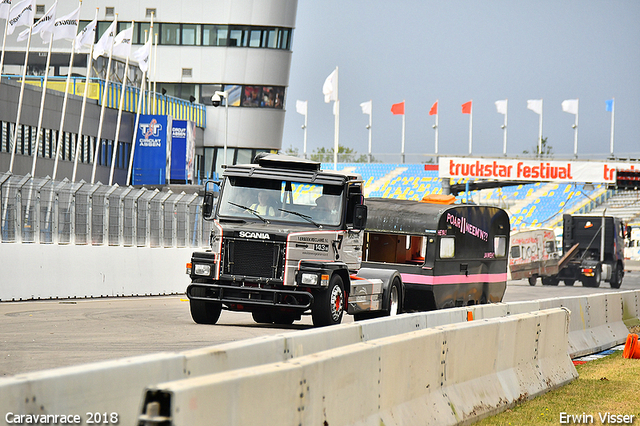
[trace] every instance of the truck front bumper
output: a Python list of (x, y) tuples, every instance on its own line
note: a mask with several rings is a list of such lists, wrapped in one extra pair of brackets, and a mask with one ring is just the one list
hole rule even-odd
[[(292, 309), (303, 312), (311, 307), (314, 299), (312, 294), (309, 291), (276, 289), (272, 288), (268, 289), (259, 287), (226, 285), (217, 283), (193, 283), (187, 287), (186, 294), (189, 299), (195, 300), (219, 302), (233, 309), (241, 310), (245, 308), (256, 308), (275, 307)], [(194, 287), (205, 290), (196, 292), (205, 296), (195, 296), (193, 293)]]

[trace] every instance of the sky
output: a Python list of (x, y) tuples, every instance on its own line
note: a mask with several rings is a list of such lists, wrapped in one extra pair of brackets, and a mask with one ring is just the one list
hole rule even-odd
[(282, 147), (297, 149), (302, 155), (304, 117), (296, 112), (296, 100), (308, 100), (307, 154), (321, 147), (329, 149), (334, 145), (333, 103), (324, 103), (322, 85), (334, 68), (339, 67), (340, 143), (362, 155), (368, 152), (368, 116), (362, 113), (360, 103), (372, 100), (372, 153), (381, 162), (400, 162), (402, 116), (390, 113), (392, 104), (405, 101), (405, 150), (407, 163), (426, 162), (435, 151), (435, 118), (428, 113), (435, 100), (439, 100), (439, 155), (469, 155), (470, 115), (461, 113), (461, 104), (473, 100), (472, 139), (474, 156), (502, 156), (504, 115), (497, 113), (495, 101), (508, 99), (507, 156), (513, 156), (535, 150), (538, 142), (540, 116), (527, 108), (527, 100), (543, 99), (543, 133), (556, 158), (572, 158), (574, 151), (574, 124), (576, 116), (562, 111), (561, 103), (568, 99), (579, 99), (578, 130), (578, 157), (584, 159), (603, 159), (609, 157), (612, 113), (605, 110), (605, 101), (615, 98), (614, 155), (619, 158), (640, 158), (640, 3), (636, 0), (445, 0), (404, 0), (395, 2), (379, 0), (299, 0), (292, 47), (293, 51)]

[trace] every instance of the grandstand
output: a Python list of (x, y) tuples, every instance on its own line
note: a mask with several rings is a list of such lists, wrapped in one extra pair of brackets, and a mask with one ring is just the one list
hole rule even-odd
[[(462, 192), (456, 196), (458, 202), (468, 201), (478, 204), (496, 205), (507, 210), (510, 216), (512, 229), (523, 229), (545, 227), (555, 228), (561, 226), (563, 214), (587, 213), (615, 195), (615, 191), (610, 190), (604, 185), (594, 185), (590, 187), (580, 184), (573, 184), (545, 182), (536, 183)], [(365, 182), (365, 196), (371, 198), (375, 197), (419, 200), (428, 195), (442, 194), (443, 190), (436, 165), (426, 164), (341, 163), (337, 165), (337, 169), (361, 174)], [(322, 169), (333, 169), (333, 163), (323, 163)], [(465, 184), (467, 179), (456, 179), (452, 183)], [(636, 204), (640, 210), (640, 200), (636, 199)]]

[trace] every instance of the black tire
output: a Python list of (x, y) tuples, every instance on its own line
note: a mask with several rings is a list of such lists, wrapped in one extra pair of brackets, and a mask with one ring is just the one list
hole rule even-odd
[(252, 316), (255, 322), (261, 324), (270, 324), (273, 322), (271, 312), (267, 311), (252, 311)]
[(624, 269), (620, 266), (622, 265), (617, 265), (613, 273), (610, 283), (611, 288), (617, 289), (621, 287), (622, 282), (624, 274)]
[(558, 286), (559, 282), (559, 280), (555, 277), (543, 277), (542, 280), (542, 284), (548, 286)]
[[(190, 300), (190, 311), (192, 319), (199, 324), (216, 324), (221, 314), (222, 307), (221, 303), (213, 302), (208, 302), (200, 300)], [(191, 291), (193, 296), (206, 296), (206, 289), (199, 287), (193, 287)]]
[(567, 286), (574, 286), (576, 280), (574, 279), (566, 279), (562, 281), (564, 281), (564, 285)]
[(530, 286), (535, 286), (537, 281), (537, 276), (534, 275), (534, 276), (529, 277), (528, 280)]
[(394, 316), (400, 314), (402, 305), (400, 282), (396, 277), (393, 281), (389, 290), (388, 301), (386, 305), (387, 307), (385, 311), (387, 316)]
[(588, 287), (595, 288), (599, 287), (601, 282), (601, 272), (599, 267), (595, 269), (594, 276), (590, 277), (584, 277), (582, 281), (584, 287)]
[(326, 290), (319, 292), (314, 295), (315, 299), (312, 309), (312, 319), (314, 326), (323, 326), (339, 324), (343, 316), (345, 304), (343, 281), (339, 275), (334, 273)]
[(297, 318), (296, 314), (289, 312), (285, 312), (275, 311), (270, 314), (274, 324), (283, 325), (292, 325)]

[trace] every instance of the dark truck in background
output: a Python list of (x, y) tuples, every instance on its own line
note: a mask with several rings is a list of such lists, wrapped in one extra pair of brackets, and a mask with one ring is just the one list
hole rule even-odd
[(624, 241), (629, 232), (629, 228), (618, 218), (612, 216), (576, 215), (564, 214), (563, 219), (563, 249), (565, 253), (578, 243), (578, 251), (574, 258), (562, 269), (558, 272), (557, 279), (564, 281), (565, 285), (572, 286), (578, 279), (585, 287), (599, 287), (602, 281), (609, 282), (612, 289), (621, 287), (624, 274)]

